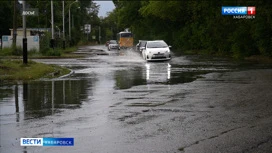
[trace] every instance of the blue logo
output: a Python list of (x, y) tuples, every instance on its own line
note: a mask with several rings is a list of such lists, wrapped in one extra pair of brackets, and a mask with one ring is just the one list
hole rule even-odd
[(74, 138), (43, 138), (43, 146), (74, 146)]
[(222, 6), (222, 15), (247, 15), (247, 7), (243, 6), (242, 7), (234, 6)]
[(21, 138), (21, 146), (74, 146), (74, 138)]

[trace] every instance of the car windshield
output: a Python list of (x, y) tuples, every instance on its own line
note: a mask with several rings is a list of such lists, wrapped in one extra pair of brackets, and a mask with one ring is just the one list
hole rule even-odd
[(157, 41), (159, 42), (148, 42), (147, 44), (147, 48), (164, 48), (169, 46), (164, 42), (162, 41)]
[(132, 33), (121, 33), (121, 37), (132, 37), (133, 36)]
[(146, 42), (140, 42), (139, 46), (142, 47), (144, 47), (146, 44)]
[(117, 41), (110, 41), (109, 44), (117, 44)]

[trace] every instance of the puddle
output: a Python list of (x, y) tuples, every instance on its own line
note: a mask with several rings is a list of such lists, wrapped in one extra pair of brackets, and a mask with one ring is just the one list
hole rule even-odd
[(226, 72), (231, 70), (231, 68), (226, 66), (221, 65), (219, 64), (218, 66), (214, 65), (177, 65), (166, 62), (149, 62), (139, 67), (132, 69), (119, 70), (115, 71), (115, 77), (114, 75), (116, 82), (115, 89), (128, 89), (134, 86), (152, 84), (154, 84), (171, 85), (192, 82), (199, 78), (202, 78), (202, 75), (209, 73), (216, 72)]
[[(63, 80), (52, 80), (34, 81), (26, 83), (18, 83), (0, 82), (0, 115), (6, 115), (18, 113), (25, 113), (28, 118), (37, 118), (58, 113), (65, 109), (81, 109), (83, 101), (88, 101), (92, 95), (92, 90), (100, 91), (95, 97), (103, 96), (103, 92), (114, 93), (114, 90), (122, 90), (129, 89), (135, 86), (147, 85), (147, 89), (141, 87), (141, 91), (133, 90), (126, 90), (127, 94), (136, 92), (150, 94), (155, 91), (161, 90), (164, 85), (169, 85), (167, 88), (172, 85), (187, 83), (192, 82), (200, 78), (209, 76), (208, 73), (212, 74), (224, 72), (263, 67), (263, 65), (253, 65), (246, 62), (242, 63), (234, 62), (227, 59), (217, 58), (203, 58), (200, 56), (188, 56), (174, 57), (172, 60), (163, 62), (145, 62), (137, 52), (129, 51), (116, 51), (108, 56), (102, 56), (90, 57), (78, 60), (63, 60), (55, 61), (54, 59), (40, 60), (42, 62), (51, 64), (56, 63), (62, 65), (66, 65), (76, 72)], [(163, 105), (164, 103), (133, 103), (128, 106), (141, 107), (154, 107), (158, 105)], [(131, 100), (144, 99), (143, 97), (127, 97), (126, 100)], [(114, 53), (123, 53), (123, 56), (116, 56)], [(148, 85), (155, 85), (150, 90)]]
[(77, 109), (81, 107), (82, 102), (88, 98), (89, 90), (90, 86), (92, 86), (92, 82), (89, 80), (59, 80), (55, 81), (34, 81), (26, 83), (16, 85), (6, 86), (1, 86), (0, 89), (1, 93), (0, 94), (0, 115), (12, 115), (16, 113), (25, 113), (25, 119), (32, 118), (37, 118), (46, 116), (61, 112), (62, 109)]

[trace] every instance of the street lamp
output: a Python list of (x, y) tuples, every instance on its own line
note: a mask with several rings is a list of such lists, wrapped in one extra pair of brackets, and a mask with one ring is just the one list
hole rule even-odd
[[(71, 27), (74, 28), (74, 15), (72, 15), (72, 23)], [(77, 9), (80, 9), (80, 7), (77, 7)]]
[(75, 3), (76, 2), (78, 2), (78, 0), (77, 0), (73, 2), (69, 5), (69, 41), (71, 41), (71, 12), (70, 11), (71, 5)]
[(53, 0), (51, 0), (51, 34), (52, 32), (51, 40), (50, 45), (51, 43), (51, 47), (53, 50), (55, 46), (54, 45), (55, 41), (54, 43), (54, 15), (53, 10), (54, 12), (53, 4)]
[(62, 8), (63, 6), (62, 10), (63, 9), (62, 13), (63, 17), (63, 49), (65, 49), (65, 17), (64, 13), (65, 15), (64, 8), (64, 0), (62, 2)]
[[(26, 17), (27, 16), (23, 15), (23, 41), (22, 39), (23, 47), (23, 63), (26, 64), (28, 63), (27, 56), (27, 42), (26, 27)], [(27, 10), (26, 9), (26, 4), (25, 0), (23, 0), (22, 5), (23, 3), (23, 11)]]

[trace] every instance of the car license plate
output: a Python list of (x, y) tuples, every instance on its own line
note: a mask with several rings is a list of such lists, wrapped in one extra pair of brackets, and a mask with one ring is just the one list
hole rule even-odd
[(162, 54), (156, 54), (158, 55), (154, 55), (154, 57), (166, 57)]

